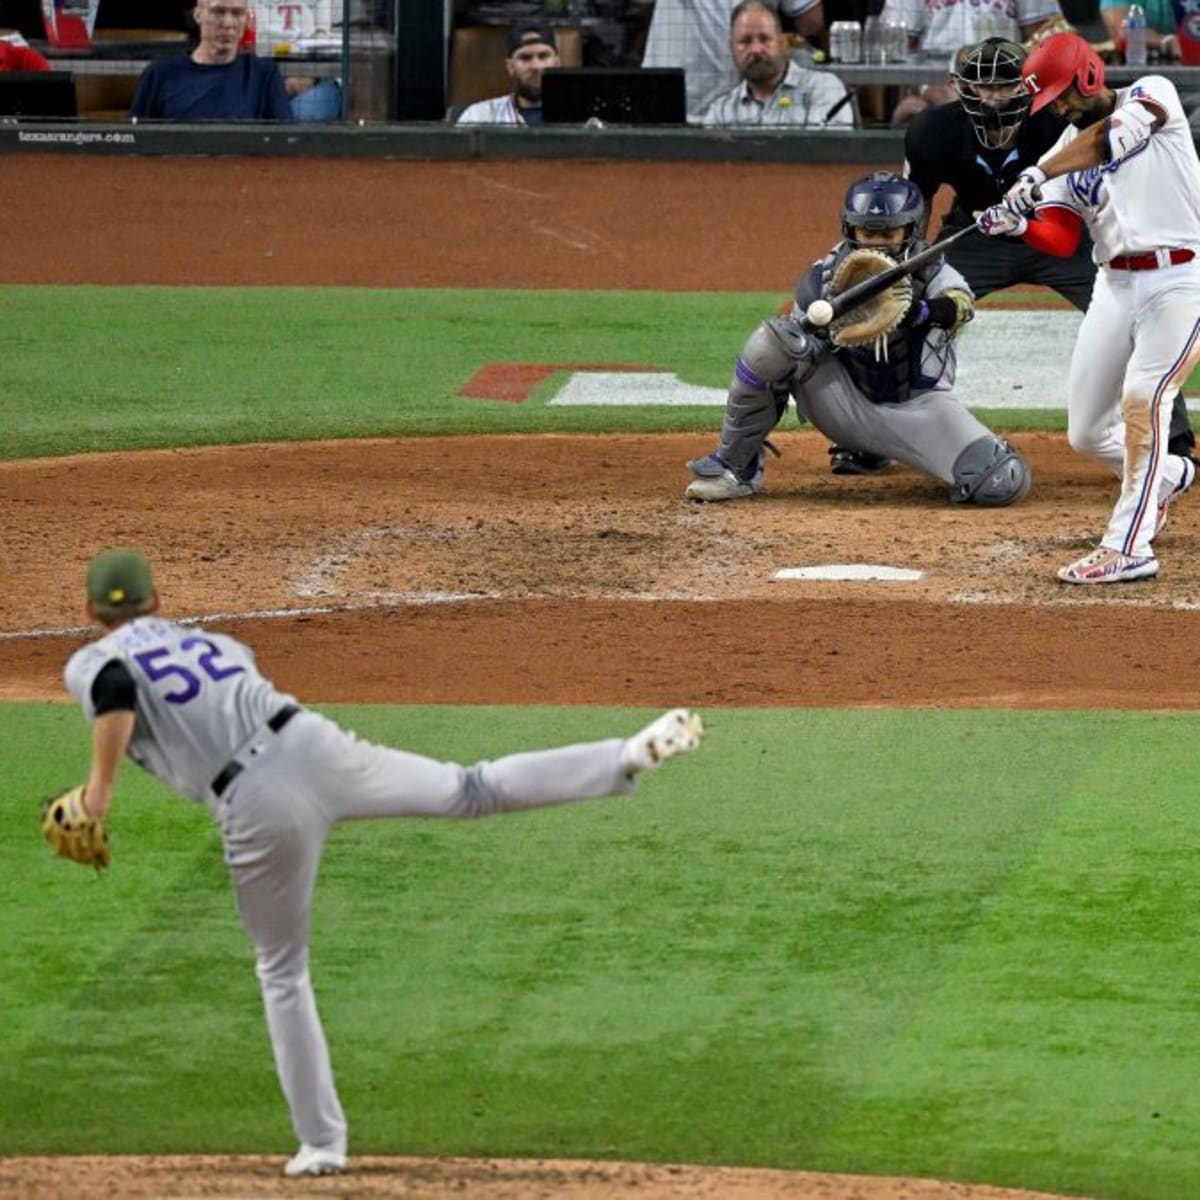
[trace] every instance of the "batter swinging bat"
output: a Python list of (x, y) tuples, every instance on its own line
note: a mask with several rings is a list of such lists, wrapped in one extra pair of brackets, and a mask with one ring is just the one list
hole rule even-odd
[(911, 274), (940, 255), (954, 243), (977, 230), (978, 226), (973, 224), (937, 242), (915, 255), (845, 291), (831, 300), (820, 299), (813, 302), (807, 310), (803, 323), (807, 328), (821, 328), (885, 290), (898, 279)]

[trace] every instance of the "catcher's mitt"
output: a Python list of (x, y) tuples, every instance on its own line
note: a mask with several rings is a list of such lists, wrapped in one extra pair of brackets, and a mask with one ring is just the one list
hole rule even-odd
[(94, 866), (98, 871), (109, 865), (111, 858), (107, 832), (103, 821), (90, 815), (84, 805), (84, 786), (78, 786), (45, 803), (41, 815), (41, 827), (45, 837), (58, 856), (86, 865)]
[[(874, 345), (876, 360), (887, 359), (888, 335), (896, 329), (912, 304), (913, 288), (911, 276), (902, 276), (881, 292), (836, 318), (829, 326), (830, 337), (834, 344), (842, 347)], [(865, 247), (852, 250), (839, 264), (830, 283), (829, 296), (834, 297), (896, 265), (896, 261), (882, 251)]]

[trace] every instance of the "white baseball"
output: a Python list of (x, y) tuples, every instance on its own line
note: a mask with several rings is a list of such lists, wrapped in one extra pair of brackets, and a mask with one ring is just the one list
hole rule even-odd
[(833, 305), (826, 299), (816, 299), (808, 307), (806, 311), (807, 320), (815, 327), (825, 327), (832, 321), (834, 314)]

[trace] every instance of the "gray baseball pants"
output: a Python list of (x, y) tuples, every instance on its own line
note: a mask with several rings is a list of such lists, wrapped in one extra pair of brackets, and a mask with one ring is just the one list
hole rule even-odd
[(385, 817), (437, 817), (472, 818), (630, 792), (636, 785), (620, 766), (621, 738), (503, 757), (467, 768), (363, 741), (317, 713), (303, 711), (278, 733), (253, 741), (235, 757), (247, 767), (210, 806), (222, 836), (241, 917), (252, 942), (276, 1068), (300, 1142), (345, 1154), (348, 1133), (309, 974), (308, 947), (313, 892), (325, 839), (336, 821)]

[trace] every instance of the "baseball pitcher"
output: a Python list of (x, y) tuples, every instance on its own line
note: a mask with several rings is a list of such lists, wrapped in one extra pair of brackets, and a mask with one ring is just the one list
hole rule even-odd
[(43, 814), (43, 834), (60, 855), (102, 869), (112, 860), (106, 824), (119, 763), (125, 755), (183, 795), (206, 806), (220, 830), (242, 920), (253, 945), (275, 1065), (301, 1147), (284, 1168), (288, 1177), (339, 1173), (346, 1165), (347, 1131), (309, 973), (308, 944), (311, 905), (324, 839), (337, 821), (381, 817), (479, 817), (631, 792), (638, 773), (698, 747), (704, 731), (700, 716), (683, 708), (670, 711), (633, 736), (513, 755), (468, 767), (368, 743), (281, 693), (258, 670), (251, 650), (231, 637), (158, 617), (159, 600), (146, 559), (132, 550), (114, 550), (97, 555), (87, 570), (87, 614), (105, 629), (103, 636), (70, 657), (64, 680), (93, 727), (92, 765), (86, 784), (49, 803)]

